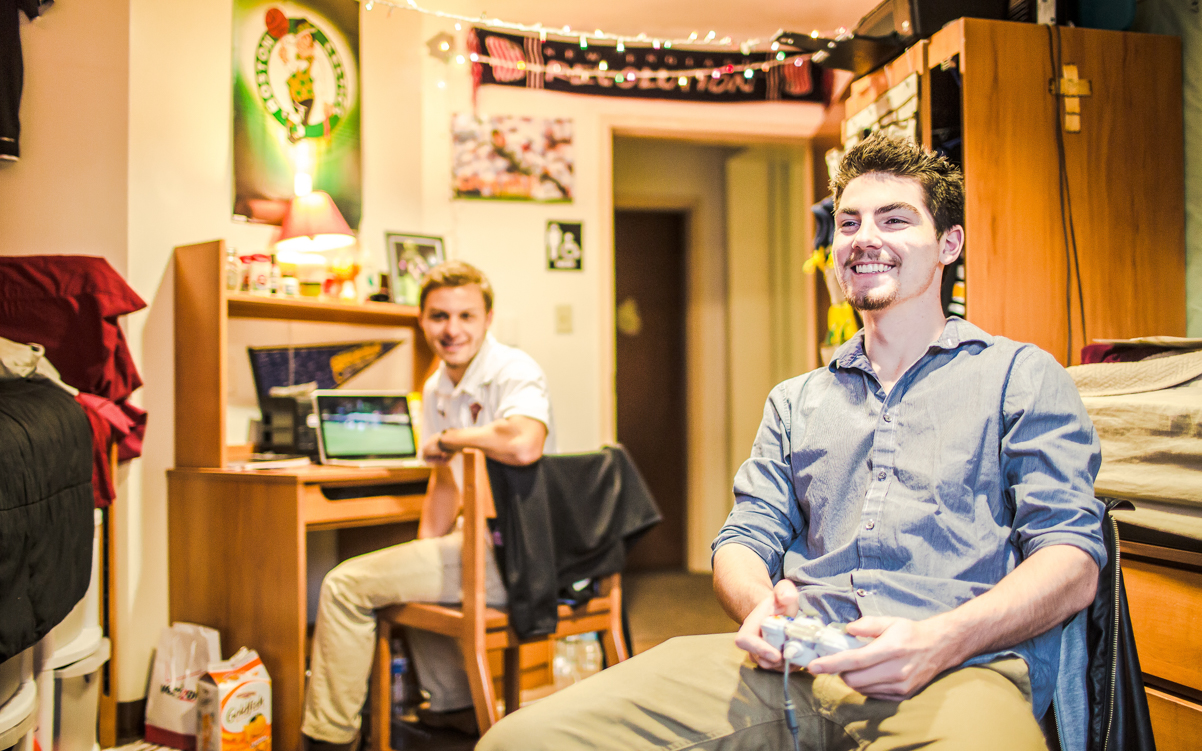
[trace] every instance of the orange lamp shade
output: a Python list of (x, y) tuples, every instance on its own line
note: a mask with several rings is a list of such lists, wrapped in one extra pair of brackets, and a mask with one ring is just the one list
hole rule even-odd
[(277, 249), (292, 252), (317, 252), (349, 246), (356, 242), (350, 228), (330, 196), (325, 191), (314, 191), (306, 195), (294, 197), (283, 221), (280, 238), (276, 244)]

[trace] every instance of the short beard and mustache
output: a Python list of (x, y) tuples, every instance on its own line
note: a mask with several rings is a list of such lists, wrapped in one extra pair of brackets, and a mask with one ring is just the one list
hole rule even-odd
[(899, 288), (895, 285), (885, 290), (872, 290), (853, 294), (850, 290), (845, 275), (854, 274), (853, 266), (865, 263), (873, 263), (882, 262), (878, 259), (869, 259), (865, 253), (851, 257), (844, 267), (844, 274), (838, 275), (838, 281), (847, 300), (857, 311), (862, 312), (882, 310), (890, 306), (899, 298)]

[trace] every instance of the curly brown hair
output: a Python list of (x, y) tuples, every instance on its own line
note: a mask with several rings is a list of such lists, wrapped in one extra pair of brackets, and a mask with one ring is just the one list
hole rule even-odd
[(936, 155), (909, 139), (889, 136), (879, 130), (850, 149), (842, 158), (838, 171), (831, 179), (830, 186), (835, 199), (836, 211), (843, 191), (853, 179), (871, 173), (880, 173), (918, 180), (922, 187), (926, 206), (933, 218), (937, 235), (941, 236), (952, 227), (963, 224), (965, 193), (962, 171), (946, 157)]
[(430, 269), (423, 279), (420, 290), (419, 309), (423, 310), (428, 294), (433, 290), (445, 287), (459, 287), (474, 284), (479, 285), (484, 299), (486, 313), (492, 310), (494, 293), (488, 278), (477, 268), (463, 261), (451, 260), (439, 264)]

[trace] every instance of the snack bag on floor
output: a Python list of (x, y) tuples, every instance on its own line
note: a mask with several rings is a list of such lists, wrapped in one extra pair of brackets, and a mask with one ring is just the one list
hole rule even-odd
[(271, 683), (269, 675), (256, 652), (243, 647), (229, 661), (210, 663), (208, 671), (201, 679), (197, 687), (200, 722), (197, 751), (271, 751)]
[(147, 699), (145, 740), (149, 743), (180, 749), (195, 749), (197, 730), (197, 683), (210, 663), (220, 659), (220, 638), (217, 630), (196, 624), (177, 622), (162, 630), (155, 655), (151, 684)]

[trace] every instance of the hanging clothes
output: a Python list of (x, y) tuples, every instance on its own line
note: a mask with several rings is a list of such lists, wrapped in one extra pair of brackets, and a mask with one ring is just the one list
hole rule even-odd
[(0, 159), (14, 161), (19, 157), (19, 108), (23, 85), (23, 60), (21, 47), (19, 14), (23, 12), (31, 20), (37, 18), (53, 1), (40, 2), (36, 0), (0, 0), (0, 72)]
[[(509, 623), (520, 638), (555, 633), (558, 620), (558, 603), (563, 592), (586, 579), (597, 579), (622, 570), (628, 548), (662, 519), (649, 489), (623, 446), (609, 446), (595, 452), (579, 454), (548, 454), (531, 466), (515, 467), (488, 460), (487, 466), (497, 514), (493, 527), (495, 550), (509, 600)], [(568, 592), (564, 598), (579, 604), (579, 595)]]
[(120, 462), (140, 456), (146, 428), (147, 412), (127, 400), (142, 383), (118, 319), (145, 307), (145, 303), (104, 259), (90, 256), (0, 256), (0, 336), (19, 343), (39, 343), (63, 382), (81, 392), (76, 401), (85, 409), (98, 440), (93, 458), (97, 472), (96, 501), (98, 507), (108, 506), (113, 497), (109, 450), (115, 442)]

